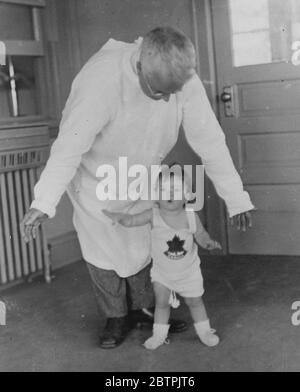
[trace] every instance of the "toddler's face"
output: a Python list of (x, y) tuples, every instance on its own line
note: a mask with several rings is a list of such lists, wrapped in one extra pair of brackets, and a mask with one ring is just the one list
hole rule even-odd
[(159, 183), (159, 201), (158, 201), (160, 208), (170, 211), (176, 211), (184, 208), (186, 201), (185, 194), (184, 185), (181, 178), (176, 177), (171, 177), (173, 178), (163, 179)]

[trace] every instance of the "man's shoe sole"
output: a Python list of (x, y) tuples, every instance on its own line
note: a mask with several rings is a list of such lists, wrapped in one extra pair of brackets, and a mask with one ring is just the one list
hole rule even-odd
[(182, 327), (173, 328), (171, 326), (169, 332), (171, 334), (182, 333), (187, 331), (188, 330), (188, 326), (186, 323), (185, 325), (182, 325)]
[[(134, 329), (145, 330), (149, 330), (153, 328), (153, 324), (152, 324), (145, 322), (135, 322), (137, 323), (132, 323), (132, 328)], [(173, 328), (171, 327), (169, 332), (172, 334), (181, 333), (182, 333), (188, 330), (188, 326), (185, 324), (186, 325), (182, 325), (182, 327)]]
[(106, 343), (100, 343), (100, 348), (106, 350), (113, 349), (117, 348), (123, 344), (125, 340), (125, 338), (119, 342), (114, 343), (110, 343), (104, 344)]
[(121, 343), (117, 345), (101, 345), (100, 343), (100, 348), (104, 350), (110, 350), (118, 348), (122, 343)]

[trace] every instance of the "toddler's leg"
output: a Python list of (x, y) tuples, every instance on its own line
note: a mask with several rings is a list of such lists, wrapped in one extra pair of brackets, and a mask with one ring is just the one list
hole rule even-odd
[(154, 282), (153, 286), (155, 295), (155, 314), (154, 318), (155, 324), (159, 324), (168, 325), (169, 323), (171, 308), (169, 302), (171, 291), (167, 288), (161, 284), (159, 283)]
[(211, 328), (210, 323), (202, 297), (197, 298), (186, 298), (186, 303), (189, 308), (194, 321), (194, 325), (196, 330), (196, 332), (203, 344), (204, 344), (210, 347), (213, 347), (218, 345), (220, 341), (219, 336), (215, 335), (216, 331)]
[(190, 310), (193, 319), (195, 323), (200, 323), (208, 320), (208, 317), (204, 303), (201, 297), (196, 297), (198, 298), (187, 298), (185, 299), (186, 303)]
[(153, 350), (164, 344), (168, 336), (169, 329), (170, 309), (169, 301), (170, 295), (170, 290), (158, 283), (154, 283), (154, 289), (156, 301), (154, 323), (153, 332), (153, 336), (145, 342), (144, 346), (149, 350)]

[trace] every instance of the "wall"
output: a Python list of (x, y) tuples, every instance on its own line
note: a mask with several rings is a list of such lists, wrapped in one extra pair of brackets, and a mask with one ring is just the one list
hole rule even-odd
[[(61, 111), (68, 96), (72, 80), (85, 62), (110, 38), (131, 42), (151, 29), (159, 25), (171, 25), (179, 28), (192, 38), (198, 50), (199, 58), (199, 73), (207, 88), (208, 94), (214, 106), (215, 103), (215, 84), (213, 54), (213, 44), (211, 35), (210, 16), (210, 4), (209, 0), (84, 0), (48, 0), (48, 23), (49, 59), (52, 76), (52, 128), (53, 136), (57, 135), (57, 125), (61, 115)], [(217, 238), (224, 243), (225, 239), (224, 229), (220, 224), (220, 220), (223, 216), (223, 211), (212, 187), (208, 181), (207, 186), (207, 203), (203, 219)], [(61, 237), (72, 236), (71, 207), (68, 201), (65, 197), (59, 207), (59, 214), (48, 226), (49, 239), (55, 236), (56, 242)], [(171, 161), (177, 161), (187, 164), (200, 164), (199, 158), (190, 148), (187, 143), (183, 132), (181, 132), (177, 144), (166, 160)], [(57, 265), (64, 262), (62, 254), (57, 256)]]
[(109, 38), (113, 37), (114, 39), (131, 42), (139, 36), (143, 35), (156, 26), (169, 24), (181, 29), (191, 36), (192, 34), (191, 13), (190, 0), (184, 0), (108, 0), (104, 1), (90, 0), (76, 0), (79, 19), (79, 36), (81, 52), (81, 59), (83, 63), (106, 42)]
[[(49, 103), (48, 112), (50, 120), (50, 130), (53, 142), (56, 138), (63, 108), (68, 95), (72, 79), (70, 70), (72, 62), (72, 57), (68, 50), (72, 38), (65, 23), (65, 17), (68, 13), (67, 4), (66, 0), (47, 0), (46, 14), (45, 19), (45, 34), (47, 45), (47, 60), (46, 65), (48, 78), (47, 79), (48, 101)], [(53, 268), (58, 268), (76, 261), (81, 260), (82, 257), (77, 236), (72, 223), (73, 208), (67, 195), (65, 194), (58, 206), (56, 217), (45, 223), (45, 229), (51, 249), (51, 259)]]

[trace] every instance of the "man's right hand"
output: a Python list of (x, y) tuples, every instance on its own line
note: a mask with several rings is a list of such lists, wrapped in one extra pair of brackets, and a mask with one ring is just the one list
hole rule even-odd
[(115, 212), (111, 212), (106, 210), (102, 210), (102, 213), (107, 217), (111, 219), (113, 225), (117, 225), (118, 223), (126, 227), (126, 226), (128, 227), (130, 225), (131, 221), (132, 220), (130, 215), (122, 213)]
[(26, 243), (30, 242), (32, 239), (36, 238), (37, 231), (39, 227), (42, 223), (48, 219), (48, 215), (47, 215), (40, 211), (36, 209), (30, 209), (23, 219), (20, 225), (21, 233), (22, 237)]

